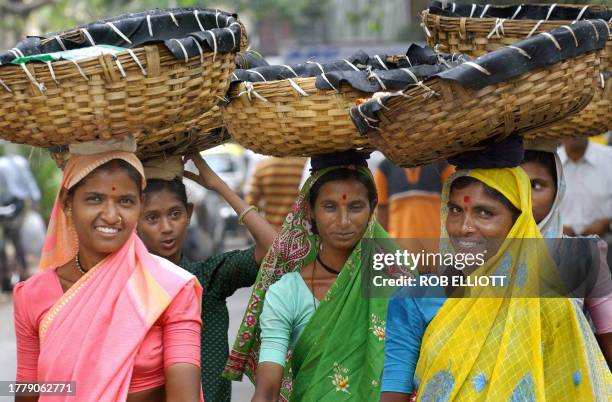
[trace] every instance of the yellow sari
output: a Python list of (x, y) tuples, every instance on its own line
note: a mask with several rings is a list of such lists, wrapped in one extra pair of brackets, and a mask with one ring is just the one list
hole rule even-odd
[(428, 326), (423, 338), (415, 378), (418, 388), (417, 401), (612, 401), (612, 376), (591, 330), (578, 304), (567, 298), (521, 298), (522, 295), (532, 294), (547, 274), (544, 267), (553, 267), (550, 257), (543, 247), (527, 247), (528, 241), (513, 241), (509, 239), (542, 239), (532, 214), (529, 178), (520, 167), (500, 169), (477, 169), (457, 172), (447, 183), (443, 192), (442, 237), (448, 237), (444, 227), (447, 215), (445, 206), (448, 202), (451, 182), (459, 176), (471, 176), (503, 194), (521, 212), (498, 252), (472, 275), (508, 274), (509, 280), (505, 295), (514, 297), (487, 298), (487, 290), (475, 291), (470, 298), (449, 298)]

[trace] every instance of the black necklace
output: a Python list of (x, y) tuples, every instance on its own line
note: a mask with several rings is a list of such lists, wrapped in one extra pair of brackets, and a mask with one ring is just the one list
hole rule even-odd
[(317, 254), (316, 259), (327, 272), (334, 275), (338, 275), (340, 272), (340, 270), (337, 270), (325, 264), (321, 259), (319, 254)]

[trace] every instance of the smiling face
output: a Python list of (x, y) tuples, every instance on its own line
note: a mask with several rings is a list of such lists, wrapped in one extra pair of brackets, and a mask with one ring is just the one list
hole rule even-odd
[(446, 228), (454, 249), (459, 253), (469, 253), (473, 254), (486, 252), (485, 257), (493, 256), (501, 243), (506, 237), (513, 225), (514, 219), (511, 210), (501, 202), (487, 193), (483, 184), (479, 182), (474, 182), (462, 188), (452, 188), (449, 198)]
[(147, 193), (142, 215), (138, 225), (138, 232), (140, 237), (143, 241), (150, 252), (154, 254), (165, 258), (175, 263), (179, 262), (181, 255), (182, 246), (190, 220), (193, 208), (191, 204), (186, 204), (180, 200), (178, 196), (169, 190), (164, 189), (158, 191)]
[(78, 238), (79, 244), (79, 255), (92, 263), (96, 263), (108, 255), (120, 249), (125, 243), (135, 228), (137, 224), (141, 209), (141, 198), (140, 189), (138, 185), (125, 169), (119, 168), (112, 169), (99, 169), (95, 170), (79, 183), (76, 188), (64, 197), (64, 206), (72, 211), (71, 215)]
[(535, 221), (539, 223), (547, 216), (551, 209), (556, 195), (556, 184), (548, 169), (540, 163), (533, 161), (522, 163), (521, 166), (529, 176), (531, 184), (532, 208)]
[(314, 202), (313, 216), (323, 247), (327, 247), (332, 249), (348, 251), (352, 250), (363, 236), (372, 212), (368, 198), (368, 190), (363, 184), (355, 180), (348, 180), (344, 181), (331, 181), (322, 185)]

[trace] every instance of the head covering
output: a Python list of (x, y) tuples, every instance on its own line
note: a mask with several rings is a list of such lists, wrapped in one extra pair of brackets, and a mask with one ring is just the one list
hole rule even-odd
[(137, 144), (134, 136), (114, 137), (110, 139), (88, 141), (79, 143), (70, 144), (68, 148), (71, 155), (93, 155), (107, 153), (105, 152), (118, 151), (132, 153), (136, 152)]
[[(151, 255), (133, 230), (121, 249), (107, 256), (86, 272), (54, 305), (43, 317), (39, 328), (40, 351), (38, 363), (38, 381), (57, 381), (58, 377), (79, 383), (76, 396), (59, 397), (59, 401), (126, 400), (134, 366), (134, 360), (143, 340), (153, 325), (187, 283), (194, 282), (201, 303), (201, 289), (195, 277), (166, 260)], [(135, 168), (142, 176), (142, 189), (146, 184), (142, 165), (134, 153), (106, 149), (103, 153), (84, 155), (72, 154), (66, 165), (60, 190), (53, 209), (40, 265), (41, 269), (59, 268), (76, 257), (78, 250), (78, 239), (72, 222), (65, 214), (61, 204), (62, 195), (85, 178), (98, 167), (111, 160), (123, 160)], [(103, 362), (92, 369), (92, 361)]]
[(448, 162), (459, 169), (494, 168), (509, 168), (519, 166), (523, 159), (524, 153), (523, 142), (522, 137), (516, 134), (512, 134), (501, 141), (495, 138), (477, 144), (476, 147), (484, 147), (481, 149), (462, 153), (449, 158)]
[(555, 140), (539, 139), (541, 140), (525, 140), (525, 150), (545, 152), (551, 153), (555, 161), (556, 177), (556, 192), (554, 200), (550, 210), (546, 217), (538, 224), (541, 233), (544, 238), (561, 238), (563, 235), (563, 227), (560, 209), (562, 201), (564, 197), (566, 184), (565, 183), (563, 167), (559, 156), (557, 152), (560, 142)]
[[(384, 327), (387, 301), (383, 299), (364, 298), (361, 292), (361, 269), (369, 269), (369, 264), (362, 261), (363, 245), (360, 241), (355, 247), (325, 298), (319, 305), (300, 337), (286, 366), (281, 391), (281, 400), (292, 400), (315, 401), (338, 401), (334, 376), (342, 369), (342, 376), (349, 372), (351, 395), (359, 395), (359, 401), (378, 401), (380, 394), (379, 384), (372, 384), (372, 379), (379, 379), (382, 373), (384, 354)], [(286, 273), (299, 271), (314, 260), (319, 251), (317, 237), (313, 232), (308, 203), (309, 193), (314, 183), (326, 174), (338, 168), (334, 167), (315, 171), (303, 187), (282, 228), (263, 261), (241, 326), (224, 371), (224, 377), (239, 381), (245, 373), (254, 382), (259, 357), (260, 339), (260, 318), (267, 290)], [(383, 238), (388, 236), (376, 221), (374, 211), (362, 238)], [(368, 168), (362, 166), (353, 169), (373, 180)]]
[(362, 166), (367, 167), (367, 160), (370, 154), (353, 150), (349, 150), (347, 151), (318, 155), (311, 158), (311, 172), (316, 172), (316, 171), (331, 167), (348, 166)]
[[(509, 284), (504, 288), (506, 294), (519, 297), (490, 298), (484, 297), (456, 298), (447, 299), (427, 328), (424, 337), (414, 379), (419, 385), (417, 401), (438, 399), (445, 400), (609, 400), (612, 377), (591, 330), (578, 304), (571, 298), (521, 298), (525, 290), (539, 288), (542, 270), (552, 266), (546, 247), (525, 247), (531, 242), (542, 238), (532, 215), (529, 177), (521, 168), (479, 169), (458, 172), (446, 183), (443, 195), (442, 229), (444, 238), (448, 236), (445, 226), (450, 188), (456, 177), (471, 176), (503, 194), (521, 212), (507, 235), (507, 239), (518, 239), (504, 242), (496, 253), (470, 276), (489, 275), (506, 275)], [(475, 290), (471, 296), (486, 296), (486, 291)]]
[(181, 156), (171, 156), (171, 157), (152, 159), (143, 162), (145, 176), (147, 180), (156, 179), (171, 181), (175, 179), (182, 179), (184, 170), (183, 162)]
[[(78, 241), (74, 227), (65, 213), (62, 203), (62, 196), (69, 190), (97, 168), (104, 164), (113, 160), (124, 160), (136, 169), (141, 175), (142, 179), (141, 188), (146, 186), (144, 171), (141, 163), (134, 153), (120, 150), (107, 150), (116, 146), (123, 150), (121, 142), (115, 142), (104, 147), (104, 152), (93, 154), (84, 154), (72, 153), (65, 167), (60, 189), (52, 210), (39, 265), (41, 270), (60, 267), (76, 257), (78, 250)], [(87, 150), (99, 144), (96, 140), (92, 143), (82, 143), (75, 151)]]

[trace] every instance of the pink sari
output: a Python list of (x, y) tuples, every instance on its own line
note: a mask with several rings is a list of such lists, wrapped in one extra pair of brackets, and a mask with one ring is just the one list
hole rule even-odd
[[(194, 276), (165, 260), (151, 255), (136, 234), (132, 234), (120, 250), (108, 256), (85, 274), (64, 294), (46, 314), (39, 328), (40, 350), (38, 365), (38, 381), (72, 381), (76, 383), (76, 396), (40, 396), (39, 401), (123, 401), (127, 398), (135, 357), (146, 334), (179, 292), (189, 281), (196, 281)], [(75, 257), (78, 250), (77, 240), (72, 225), (60, 206), (59, 197), (54, 207), (41, 261), (41, 269), (57, 268), (65, 264)], [(66, 166), (61, 192), (69, 189), (94, 169), (112, 159), (125, 159), (142, 173), (142, 165), (133, 154), (122, 152), (113, 152), (100, 155), (72, 157)]]

